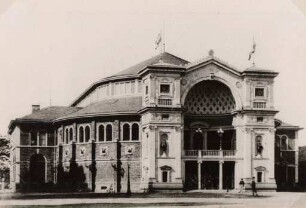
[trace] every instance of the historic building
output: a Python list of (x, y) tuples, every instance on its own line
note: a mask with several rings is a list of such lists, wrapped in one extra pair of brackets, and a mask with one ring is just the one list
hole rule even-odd
[(284, 182), (295, 184), (298, 180), (298, 154), (297, 143), (299, 127), (286, 124), (274, 118), (278, 111), (274, 108), (274, 79), (279, 73), (254, 66), (240, 71), (214, 56), (214, 51), (210, 51), (208, 57), (192, 63), (166, 52), (144, 61), (119, 73), (95, 82), (68, 107), (59, 107), (53, 106), (40, 109), (40, 106), (34, 105), (32, 114), (13, 120), (9, 127), (9, 134), (12, 142), (11, 159), (11, 183), (16, 190), (31, 189), (47, 184), (75, 190), (89, 190), (99, 192), (125, 192), (130, 190), (134, 192), (169, 189), (181, 190), (202, 189), (223, 189), (227, 186), (237, 188), (242, 177), (248, 186), (254, 175), (260, 189), (275, 189)]

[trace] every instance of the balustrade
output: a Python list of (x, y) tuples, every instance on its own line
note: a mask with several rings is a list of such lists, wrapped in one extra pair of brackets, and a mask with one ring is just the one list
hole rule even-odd
[(183, 156), (188, 157), (206, 158), (215, 157), (235, 157), (236, 155), (236, 150), (184, 150), (183, 152)]

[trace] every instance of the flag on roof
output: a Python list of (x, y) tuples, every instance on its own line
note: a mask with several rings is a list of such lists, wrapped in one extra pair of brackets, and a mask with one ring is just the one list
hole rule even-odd
[(255, 41), (253, 39), (253, 45), (252, 50), (249, 54), (249, 56), (248, 60), (250, 60), (253, 54), (255, 53), (256, 45)]
[(158, 48), (162, 41), (162, 37), (161, 32), (160, 32), (157, 37), (156, 41), (155, 42), (155, 46), (156, 44), (155, 49), (157, 49)]

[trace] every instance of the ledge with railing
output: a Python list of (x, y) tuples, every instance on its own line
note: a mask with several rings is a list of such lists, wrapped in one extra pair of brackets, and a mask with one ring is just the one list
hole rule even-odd
[(183, 151), (183, 155), (184, 157), (201, 158), (217, 158), (215, 157), (222, 158), (228, 158), (235, 157), (236, 155), (236, 150), (185, 150)]

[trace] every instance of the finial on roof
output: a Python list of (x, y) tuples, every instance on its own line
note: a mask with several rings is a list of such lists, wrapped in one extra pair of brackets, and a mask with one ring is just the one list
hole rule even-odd
[(214, 55), (214, 51), (211, 49), (210, 51), (209, 49), (208, 55), (211, 57), (215, 56)]

